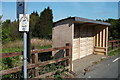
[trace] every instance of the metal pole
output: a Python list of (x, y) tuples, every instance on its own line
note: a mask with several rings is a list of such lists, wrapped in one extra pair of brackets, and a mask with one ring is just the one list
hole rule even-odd
[[(27, 80), (27, 32), (24, 32), (24, 70), (23, 68), (24, 72), (24, 80)], [(26, 7), (26, 0), (24, 0), (24, 14), (27, 14)]]
[[(23, 53), (23, 68), (24, 80), (27, 80), (27, 32), (25, 32), (23, 33), (23, 37), (24, 45), (23, 43), (24, 48)], [(17, 8), (18, 10), (17, 11), (17, 15), (21, 14), (25, 14), (23, 15), (27, 14), (26, 3), (27, 0), (17, 0)], [(23, 11), (22, 12), (18, 12), (19, 11), (22, 11), (18, 9), (22, 9)], [(17, 18), (19, 18), (18, 16)]]
[(27, 33), (25, 31), (23, 37), (24, 35), (24, 59), (23, 57), (24, 61), (24, 65), (23, 67), (24, 75), (24, 80), (27, 80)]
[(30, 32), (31, 31), (27, 32), (27, 60), (30, 64)]

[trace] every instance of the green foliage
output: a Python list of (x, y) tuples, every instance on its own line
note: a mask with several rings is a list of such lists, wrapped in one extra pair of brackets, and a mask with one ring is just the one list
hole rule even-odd
[(50, 45), (46, 46), (41, 46), (38, 48), (43, 49), (52, 48), (52, 46)]
[(17, 66), (21, 66), (22, 65), (20, 59), (21, 61), (20, 56), (14, 56), (16, 57), (12, 57), (0, 59), (1, 65), (0, 70), (3, 70), (12, 68)]
[(37, 38), (36, 34), (36, 30), (35, 29), (37, 24), (39, 20), (39, 16), (37, 12), (38, 11), (31, 13), (30, 18), (30, 35), (31, 37), (35, 37), (36, 36)]
[(3, 16), (0, 16), (0, 21), (2, 17)]
[(116, 20), (118, 19), (114, 20), (111, 20), (110, 24), (111, 22), (111, 26), (109, 28), (109, 39), (120, 39), (120, 35), (119, 37), (120, 33), (120, 26), (119, 28), (120, 24), (120, 20)]
[(62, 72), (59, 70), (57, 70), (54, 75), (54, 78), (57, 78), (54, 80), (62, 80), (62, 75), (61, 77)]
[[(40, 16), (39, 16), (37, 11), (32, 13), (31, 12), (30, 19), (30, 36), (33, 37), (44, 38), (51, 39), (52, 29), (53, 23), (52, 19), (53, 21), (52, 8), (51, 10), (48, 6), (47, 10), (46, 7), (40, 14)], [(22, 39), (22, 35), (18, 30), (18, 21), (14, 20), (16, 21), (11, 22), (10, 20), (5, 20), (7, 21), (4, 21), (0, 27), (2, 30), (2, 42), (3, 44), (8, 42), (10, 41), (14, 41), (18, 39)], [(1, 19), (1, 15), (0, 17)], [(1, 20), (0, 22), (1, 24)]]
[(11, 37), (11, 41), (15, 41), (17, 39), (22, 39), (22, 34), (20, 34), (20, 32), (18, 30), (19, 26), (18, 28), (18, 23), (19, 22), (15, 21), (10, 24), (12, 25), (9, 25), (9, 29), (10, 33), (9, 36)]
[[(63, 79), (63, 74), (64, 72), (68, 72), (68, 68), (67, 70), (64, 66), (60, 65), (61, 66), (58, 66), (56, 71), (54, 75), (55, 80), (63, 80), (62, 77)], [(63, 70), (60, 70), (61, 69)]]
[(110, 23), (112, 25), (108, 27), (110, 28), (108, 28), (109, 30), (109, 34), (108, 37), (109, 35), (109, 40), (111, 40), (120, 39), (120, 35), (119, 37), (120, 33), (120, 26), (119, 28), (120, 24), (120, 19), (109, 19), (105, 20), (97, 19), (97, 21), (101, 21)]
[[(10, 36), (9, 35), (10, 31), (9, 31), (8, 27), (10, 23), (10, 20), (5, 20), (7, 21), (3, 22), (2, 27), (2, 42), (3, 44), (9, 41), (10, 40)], [(6, 26), (7, 26), (7, 27), (6, 28)]]
[(4, 48), (3, 50), (2, 48), (2, 53), (6, 53), (15, 52), (20, 52), (24, 50), (21, 48)]
[(2, 42), (3, 44), (9, 42), (9, 41), (13, 41), (17, 39), (21, 39), (22, 35), (22, 33), (21, 35), (19, 31), (18, 30), (18, 22), (16, 21), (11, 22), (10, 20), (6, 20), (6, 21), (2, 23)]
[(109, 53), (108, 52), (108, 56), (113, 56), (119, 54), (120, 54), (120, 48), (117, 50), (113, 51)]
[(8, 42), (10, 40), (9, 36), (9, 32), (6, 28), (2, 28), (2, 43)]
[(31, 37), (45, 38), (50, 39), (51, 39), (52, 29), (53, 23), (52, 19), (53, 20), (52, 10), (48, 7), (46, 10), (46, 8), (40, 13), (40, 17), (37, 12), (33, 12), (30, 16), (30, 32), (31, 30), (30, 34), (31, 32)]
[(52, 29), (53, 23), (52, 19), (53, 19), (52, 11), (48, 6), (47, 10), (46, 8), (42, 11), (40, 15), (39, 20), (37, 23), (35, 28), (34, 29), (35, 34), (34, 32), (35, 36), (34, 34), (35, 37), (44, 38), (51, 39)]
[[(1, 54), (2, 53), (6, 53), (15, 52), (19, 52), (23, 51), (23, 48), (5, 48), (0, 50), (2, 50)], [(50, 45), (46, 46), (41, 46), (37, 48), (39, 49), (45, 49), (53, 47)]]

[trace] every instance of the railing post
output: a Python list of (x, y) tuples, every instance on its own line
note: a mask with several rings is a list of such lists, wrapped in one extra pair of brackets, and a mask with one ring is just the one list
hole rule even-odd
[(113, 45), (114, 42), (111, 42), (111, 44), (112, 50), (114, 48)]
[[(34, 53), (36, 54), (32, 54), (32, 63), (37, 64), (38, 62), (38, 53)], [(34, 71), (34, 77), (35, 77), (39, 76), (38, 67), (36, 67)]]
[(119, 48), (119, 43), (118, 42), (120, 41), (116, 41), (117, 48)]
[[(70, 49), (66, 49), (66, 56), (69, 56), (70, 57), (68, 61), (67, 62), (67, 66), (69, 66), (71, 68), (68, 70), (73, 71), (73, 67), (72, 58), (72, 48), (68, 48)], [(70, 43), (66, 43), (66, 47), (70, 47), (71, 46)]]
[(120, 47), (120, 39), (118, 42), (118, 47)]

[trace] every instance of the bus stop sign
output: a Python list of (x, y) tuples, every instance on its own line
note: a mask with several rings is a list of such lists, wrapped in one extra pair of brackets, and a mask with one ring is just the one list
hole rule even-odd
[(27, 14), (20, 14), (19, 17), (19, 31), (26, 32), (24, 31), (28, 32), (29, 30), (29, 15)]

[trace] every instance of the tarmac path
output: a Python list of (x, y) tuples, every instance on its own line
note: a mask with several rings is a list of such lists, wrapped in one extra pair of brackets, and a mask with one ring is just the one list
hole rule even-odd
[(118, 76), (120, 80), (120, 69), (117, 68), (120, 68), (120, 55), (116, 55), (118, 56), (114, 56), (107, 59), (93, 66), (89, 67), (88, 71), (86, 70), (87, 71), (83, 73), (78, 75), (77, 77), (80, 78), (118, 78)]

